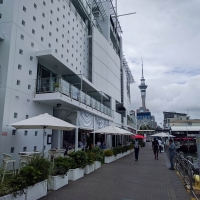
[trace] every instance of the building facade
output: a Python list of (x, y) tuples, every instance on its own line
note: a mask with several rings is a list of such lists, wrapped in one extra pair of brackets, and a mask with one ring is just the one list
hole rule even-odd
[(163, 123), (163, 127), (164, 129), (169, 128), (172, 126), (170, 125), (174, 123), (173, 122), (177, 121), (181, 122), (185, 120), (189, 120), (190, 117), (186, 115), (188, 114), (183, 113), (171, 112), (169, 112), (163, 111), (164, 117)]
[[(130, 84), (134, 82), (132, 75), (123, 54), (123, 49), (121, 33), (122, 31), (114, 8), (111, 0), (107, 1), (95, 0), (80, 0), (76, 1), (68, 0), (0, 0), (0, 119), (0, 152), (8, 153), (13, 155), (17, 160), (18, 152), (25, 151), (42, 150), (42, 130), (14, 130), (9, 124), (45, 113), (48, 113), (73, 124), (78, 127), (70, 133), (66, 132), (47, 130), (45, 136), (45, 152), (54, 147), (62, 148), (63, 138), (69, 139), (68, 134), (80, 135), (81, 139), (90, 131), (113, 124), (133, 131), (134, 127), (132, 123), (128, 123), (131, 116), (129, 111), (131, 105)], [(46, 141), (51, 136), (51, 142)], [(72, 140), (69, 142), (76, 142)]]

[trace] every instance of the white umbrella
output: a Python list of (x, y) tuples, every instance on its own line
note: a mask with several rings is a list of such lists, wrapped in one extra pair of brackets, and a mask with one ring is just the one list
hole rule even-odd
[[(92, 133), (99, 133), (103, 134), (116, 135), (132, 135), (134, 134), (126, 130), (113, 126), (106, 126), (108, 127), (104, 127), (104, 128), (93, 131)], [(116, 146), (116, 142), (115, 140), (115, 144)]]
[(134, 134), (126, 130), (113, 126), (109, 126), (102, 128), (94, 131), (90, 133), (96, 133), (107, 134), (111, 134), (115, 135), (113, 134), (126, 135), (130, 135)]
[(52, 116), (47, 113), (44, 114), (38, 115), (38, 116), (23, 120), (9, 125), (12, 126), (17, 129), (43, 129), (43, 148), (42, 152), (44, 153), (44, 141), (45, 129), (65, 130), (72, 130), (77, 127), (69, 123), (57, 118)]
[(153, 137), (175, 137), (175, 136), (162, 132), (161, 133), (157, 133), (149, 136)]

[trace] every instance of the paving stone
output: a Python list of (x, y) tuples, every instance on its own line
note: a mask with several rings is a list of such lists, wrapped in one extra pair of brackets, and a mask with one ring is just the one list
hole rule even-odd
[(113, 200), (183, 200), (187, 200), (191, 199), (190, 195), (185, 189), (175, 170), (174, 171), (168, 170), (169, 164), (169, 160), (165, 153), (159, 153), (159, 160), (155, 160), (151, 147), (151, 143), (146, 143), (146, 147), (142, 148), (139, 153), (139, 160), (135, 161), (134, 157), (134, 153), (128, 155), (114, 162), (109, 164), (105, 164), (100, 168), (92, 173), (76, 181), (69, 181), (68, 185), (56, 191), (50, 191), (46, 197), (41, 198), (41, 200)]

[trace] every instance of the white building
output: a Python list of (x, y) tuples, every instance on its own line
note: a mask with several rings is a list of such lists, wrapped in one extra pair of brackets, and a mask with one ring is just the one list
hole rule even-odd
[[(78, 134), (84, 135), (88, 130), (92, 130), (113, 124), (127, 128), (133, 128), (131, 124), (127, 125), (130, 105), (130, 84), (134, 81), (131, 73), (123, 56), (122, 49), (122, 39), (120, 35), (121, 28), (111, 1), (91, 0), (0, 0), (0, 129), (1, 133), (0, 138), (0, 152), (11, 154), (16, 160), (19, 157), (18, 152), (25, 151), (42, 150), (42, 130), (15, 130), (11, 127), (7, 125), (21, 120), (39, 115), (39, 114), (48, 113), (78, 126), (73, 134)], [(57, 131), (46, 130), (45, 153), (52, 147), (62, 147), (62, 140), (64, 136)], [(47, 144), (47, 138), (52, 136), (52, 144)]]

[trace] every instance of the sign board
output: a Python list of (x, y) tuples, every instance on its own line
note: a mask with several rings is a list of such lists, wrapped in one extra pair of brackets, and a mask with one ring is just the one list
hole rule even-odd
[(7, 136), (7, 132), (2, 132), (2, 136)]

